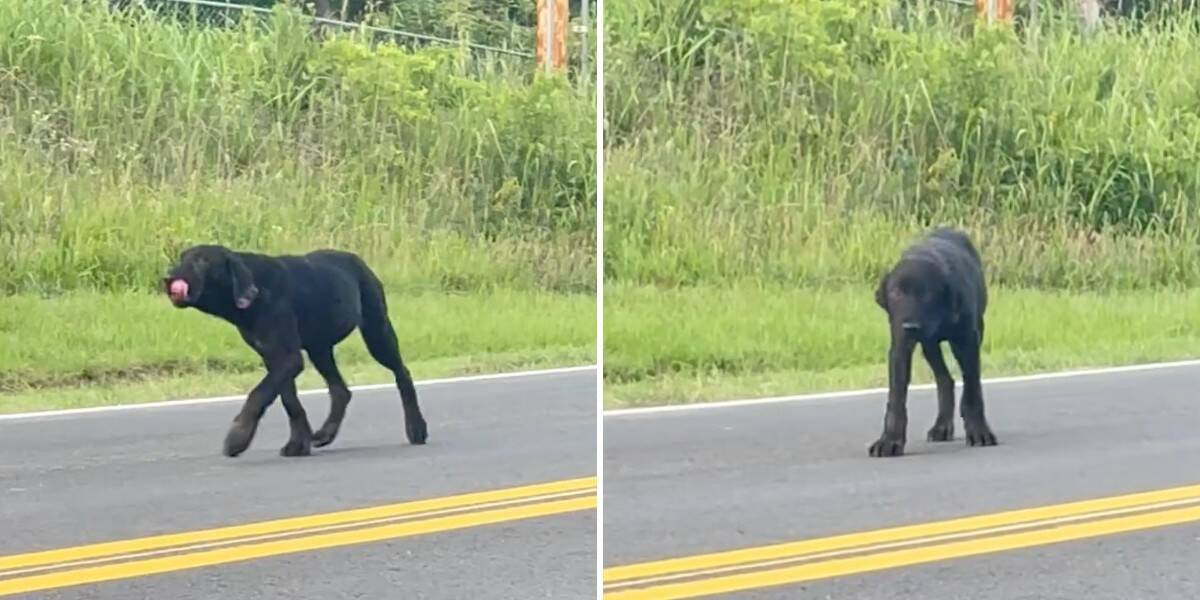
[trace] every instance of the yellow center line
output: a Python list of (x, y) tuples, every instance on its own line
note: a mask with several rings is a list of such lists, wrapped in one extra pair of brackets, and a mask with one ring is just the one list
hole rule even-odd
[(268, 534), (178, 546), (132, 553), (117, 554), (100, 557), (0, 571), (0, 579), (19, 575), (101, 563), (121, 561), (241, 544), (254, 541), (261, 541), (376, 525), (396, 522), (402, 520), (408, 521), (435, 516), (460, 513), (488, 508), (521, 504), (571, 497), (577, 497), (587, 494), (595, 494), (595, 488), (576, 491), (570, 491), (461, 507), (429, 511), (400, 516), (379, 518), (363, 521), (286, 531)]
[(463, 508), (510, 500), (529, 499), (556, 493), (577, 492), (595, 488), (597, 484), (596, 476), (545, 483), (343, 511), (187, 532), (168, 534), (14, 555), (0, 556), (0, 572), (146, 552), (199, 544), (234, 540), (386, 519), (448, 509)]
[(374, 542), (444, 531), (591, 509), (596, 508), (596, 494), (585, 497), (541, 502), (536, 504), (485, 510), (458, 515), (432, 518), (416, 521), (274, 541), (254, 543), (184, 554), (65, 571), (4, 580), (0, 580), (0, 596), (142, 576), (301, 552)]
[(1088, 515), (1097, 516), (1109, 511), (1132, 510), (1200, 499), (1200, 484), (1183, 487), (982, 515), (801, 541), (648, 562), (605, 569), (603, 577), (606, 586), (632, 580), (640, 580), (773, 561), (779, 559), (875, 546), (918, 539), (991, 530), (1040, 521), (1050, 522), (1061, 519)]
[(802, 582), (991, 553), (1192, 522), (1200, 520), (1200, 506), (1189, 507), (1066, 525), (1045, 529), (1008, 534), (818, 562), (796, 566), (673, 584), (605, 593), (604, 598), (614, 600), (642, 599), (669, 600), (698, 597)]
[(607, 584), (606, 589), (614, 590), (713, 575), (763, 569), (777, 566), (901, 548), (1023, 530), (1041, 528), (1100, 518), (1124, 515), (1195, 504), (1200, 505), (1200, 498), (1195, 498), (1071, 516), (989, 528), (958, 533), (917, 538), (832, 551), (781, 557), (776, 559), (734, 565), (624, 581)]

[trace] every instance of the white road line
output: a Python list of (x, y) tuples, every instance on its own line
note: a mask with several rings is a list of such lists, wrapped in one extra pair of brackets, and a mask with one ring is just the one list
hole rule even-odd
[[(78, 415), (106, 412), (200, 405), (245, 400), (245, 394), (236, 395), (129, 404), (112, 405), (73, 409), (69, 409), (7, 414), (0, 414), (0, 421), (7, 421)], [(579, 372), (596, 369), (596, 364), (579, 366), (503, 373), (476, 375), (416, 381), (414, 385), (421, 387), (437, 385), (541, 376)], [(351, 391), (367, 391), (394, 388), (394, 383), (350, 386)], [(327, 388), (298, 391), (299, 395), (326, 394)]]
[[(882, 394), (888, 391), (886, 387), (834, 392), (722, 401), (623, 409), (605, 410), (602, 416), (607, 417), (635, 416), (666, 413), (798, 402), (837, 399)], [(982, 382), (986, 385), (1018, 383), (1071, 378), (1200, 366), (1200, 359), (1097, 368), (985, 379)], [(936, 388), (934, 383), (909, 386), (911, 390), (927, 390)], [(956, 380), (956, 387), (961, 387), (961, 381)]]

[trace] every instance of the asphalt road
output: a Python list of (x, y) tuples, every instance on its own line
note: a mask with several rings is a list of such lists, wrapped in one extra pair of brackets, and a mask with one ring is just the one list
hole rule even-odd
[[(338, 440), (307, 458), (282, 458), (277, 453), (287, 439), (286, 418), (278, 402), (269, 410), (249, 451), (232, 460), (220, 454), (222, 438), (239, 404), (227, 402), (0, 421), (0, 561), (30, 552), (408, 502), (595, 476), (595, 369), (500, 379), (417, 385), (423, 409), (431, 428), (428, 444), (414, 447), (405, 440), (401, 408), (395, 389), (356, 392)], [(14, 598), (64, 599), (215, 599), (568, 598), (595, 598), (596, 523), (595, 510), (571, 510), (516, 520), (500, 515), (491, 523), (452, 529), (418, 522), (428, 532), (367, 542), (18, 594)], [(302, 397), (315, 428), (328, 410), (324, 393)], [(0, 567), (0, 591), (7, 576)]]
[[(885, 396), (877, 392), (856, 396), (682, 411), (606, 415), (605, 420), (604, 547), (606, 596), (619, 597), (608, 573), (615, 567), (802, 540), (825, 540), (830, 536), (942, 521), (954, 518), (1200, 484), (1200, 365), (985, 385), (986, 409), (1000, 446), (967, 448), (959, 419), (954, 442), (934, 444), (923, 440), (937, 408), (932, 390), (910, 392), (908, 455), (898, 458), (869, 458), (866, 446), (880, 434)], [(1187, 493), (1192, 520), (1161, 527), (900, 566), (745, 588), (720, 597), (880, 600), (1153, 599), (1200, 599), (1200, 490)]]

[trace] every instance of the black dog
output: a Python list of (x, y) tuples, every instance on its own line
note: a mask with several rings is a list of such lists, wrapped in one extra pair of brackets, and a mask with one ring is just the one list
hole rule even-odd
[(941, 341), (948, 341), (962, 372), (964, 381), (961, 408), (968, 445), (989, 446), (998, 443), (985, 418), (980, 377), (980, 348), (982, 342), (987, 295), (980, 257), (969, 238), (962, 232), (944, 228), (936, 230), (907, 249), (893, 269), (882, 277), (876, 292), (876, 303), (888, 313), (891, 337), (889, 353), (889, 394), (882, 436), (869, 447), (869, 455), (878, 457), (902, 455), (904, 450), (907, 424), (906, 401), (914, 346), (919, 343), (935, 377), (938, 397), (938, 416), (927, 437), (932, 441), (950, 441), (954, 435), (954, 384), (940, 348)]
[[(421, 413), (412, 379), (401, 358), (380, 281), (358, 256), (344, 251), (322, 250), (302, 256), (271, 256), (233, 251), (218, 245), (201, 245), (186, 249), (163, 283), (171, 302), (178, 308), (192, 307), (234, 324), (245, 341), (261, 355), (268, 373), (250, 393), (224, 441), (224, 453), (233, 458), (248, 448), (262, 415), (278, 395), (290, 420), (290, 439), (280, 452), (285, 456), (309, 456), (312, 445), (325, 446), (335, 440), (352, 394), (338, 371), (332, 349), (358, 327), (372, 357), (393, 372), (405, 413), (407, 439), (413, 444), (425, 444), (428, 428)], [(304, 368), (302, 348), (329, 386), (332, 407), (325, 423), (314, 435), (300, 403), (294, 381)]]

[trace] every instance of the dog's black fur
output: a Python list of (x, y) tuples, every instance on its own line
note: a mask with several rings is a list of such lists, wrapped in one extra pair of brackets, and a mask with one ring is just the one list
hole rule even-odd
[[(260, 354), (268, 374), (253, 388), (224, 441), (224, 454), (233, 458), (248, 448), (262, 414), (279, 395), (289, 419), (291, 435), (281, 452), (284, 456), (309, 456), (312, 446), (323, 447), (334, 440), (342, 423), (351, 395), (334, 361), (334, 347), (358, 327), (372, 357), (393, 372), (405, 413), (407, 439), (413, 444), (425, 444), (428, 427), (419, 408), (414, 384), (399, 352), (395, 334), (388, 316), (384, 291), (378, 278), (358, 256), (343, 251), (321, 250), (301, 256), (274, 256), (234, 251), (219, 245), (200, 245), (187, 248), (162, 282), (175, 307), (191, 307), (234, 324), (247, 344)], [(298, 398), (294, 380), (303, 370), (302, 348), (327, 383), (331, 398), (331, 409), (325, 424), (314, 434)]]
[(962, 372), (964, 385), (960, 408), (969, 446), (989, 446), (998, 443), (985, 418), (980, 376), (980, 349), (983, 338), (987, 293), (980, 256), (967, 235), (957, 230), (939, 228), (907, 249), (893, 269), (882, 277), (876, 292), (876, 303), (888, 313), (891, 338), (889, 353), (889, 394), (882, 436), (868, 448), (871, 456), (898, 456), (904, 453), (907, 423), (906, 401), (914, 347), (919, 343), (935, 377), (938, 397), (938, 416), (927, 437), (932, 441), (951, 441), (954, 435), (954, 381), (947, 367), (940, 346), (941, 341), (948, 341)]

